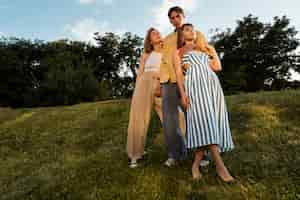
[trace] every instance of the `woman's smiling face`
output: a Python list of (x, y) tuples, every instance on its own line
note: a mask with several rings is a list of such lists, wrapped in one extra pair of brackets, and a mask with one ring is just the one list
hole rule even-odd
[(190, 41), (195, 39), (196, 35), (196, 31), (195, 33), (193, 26), (187, 25), (188, 26), (184, 26), (183, 30), (183, 34), (184, 40)]

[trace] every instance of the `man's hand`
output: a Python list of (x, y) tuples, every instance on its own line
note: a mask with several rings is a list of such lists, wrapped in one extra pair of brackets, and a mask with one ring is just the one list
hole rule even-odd
[(162, 95), (162, 89), (160, 83), (160, 79), (157, 75), (157, 77), (154, 77), (155, 81), (155, 85), (154, 94), (155, 97), (161, 97)]

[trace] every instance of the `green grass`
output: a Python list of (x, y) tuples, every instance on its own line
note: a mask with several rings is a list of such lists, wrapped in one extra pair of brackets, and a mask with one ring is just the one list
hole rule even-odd
[(149, 153), (142, 162), (142, 167), (135, 169), (129, 169), (127, 156), (125, 150), (127, 132), (128, 116), (130, 102), (126, 100), (107, 102), (87, 103), (71, 106), (27, 109), (18, 109), (0, 108), (0, 199), (18, 199), (22, 200), (33, 199), (68, 199), (72, 200), (85, 199), (187, 199), (195, 200), (218, 199), (261, 199), (265, 200), (282, 199), (300, 199), (300, 91), (291, 90), (279, 92), (263, 92), (237, 95), (226, 97), (230, 116), (232, 132), (236, 147), (234, 151), (223, 155), (226, 164), (237, 180), (236, 184), (230, 185), (222, 183), (216, 176), (213, 164), (203, 169), (204, 178), (198, 182), (192, 181), (190, 170), (192, 156), (185, 162), (171, 169), (165, 168), (162, 164), (166, 157), (161, 128), (157, 117), (153, 115), (148, 137), (147, 149)]

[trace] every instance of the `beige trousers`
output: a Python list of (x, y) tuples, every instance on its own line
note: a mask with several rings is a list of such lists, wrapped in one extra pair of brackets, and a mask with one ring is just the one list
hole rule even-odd
[[(147, 133), (151, 116), (152, 108), (154, 108), (160, 119), (162, 124), (162, 99), (159, 97), (155, 97), (154, 93), (158, 83), (160, 82), (155, 79), (159, 74), (152, 72), (144, 72), (140, 78), (136, 83), (135, 89), (132, 97), (129, 118), (128, 130), (127, 141), (127, 153), (129, 158), (137, 160), (143, 157)], [(179, 116), (180, 128), (182, 129), (182, 133), (185, 133), (185, 121), (184, 114), (180, 111)]]
[(143, 156), (146, 138), (147, 133), (151, 116), (152, 108), (154, 104), (154, 109), (162, 122), (162, 112), (161, 105), (162, 103), (160, 98), (154, 96), (154, 92), (158, 81), (156, 81), (157, 73), (153, 72), (144, 72), (138, 81), (137, 80), (133, 95), (132, 97), (129, 118), (128, 132), (127, 141), (127, 151), (129, 159), (139, 159)]

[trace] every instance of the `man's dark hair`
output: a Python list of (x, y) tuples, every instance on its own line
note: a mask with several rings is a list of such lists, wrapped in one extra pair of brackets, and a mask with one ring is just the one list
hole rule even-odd
[(184, 12), (182, 8), (178, 6), (173, 6), (175, 7), (171, 7), (168, 12), (168, 17), (170, 17), (172, 12), (180, 13), (180, 14), (184, 15)]

